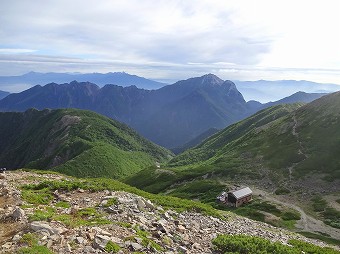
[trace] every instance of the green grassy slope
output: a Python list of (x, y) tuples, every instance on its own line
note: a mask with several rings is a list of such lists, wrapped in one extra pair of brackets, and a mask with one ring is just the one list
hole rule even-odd
[[(268, 146), (267, 143), (271, 141), (269, 137), (265, 140), (261, 137), (260, 132), (268, 132), (271, 124), (275, 123), (279, 125), (283, 119), (289, 118), (289, 114), (301, 106), (300, 104), (277, 106), (263, 110), (254, 115), (219, 132), (206, 140), (201, 144), (192, 149), (188, 150), (172, 159), (168, 164), (166, 170), (161, 171), (150, 168), (142, 171), (126, 179), (126, 182), (137, 187), (153, 192), (160, 192), (170, 188), (171, 184), (194, 180), (199, 177), (204, 176), (215, 179), (217, 185), (219, 177), (235, 178), (248, 176), (247, 177), (252, 179), (261, 178), (263, 174), (267, 174), (263, 167), (263, 156), (259, 154), (261, 147), (266, 150)], [(278, 177), (277, 174), (272, 173), (273, 177)], [(211, 196), (212, 200), (216, 197)], [(158, 180), (163, 178), (164, 181)]]
[(25, 167), (43, 169), (51, 169), (72, 175), (98, 177), (102, 176), (119, 178), (136, 172), (157, 162), (164, 162), (172, 153), (148, 141), (140, 136), (126, 125), (89, 111), (71, 109), (49, 110), (40, 111), (32, 109), (22, 113), (0, 113), (0, 137), (1, 141), (0, 148), (0, 165), (11, 169)]
[[(265, 181), (269, 182), (273, 187), (278, 187), (283, 183), (294, 183), (305, 177), (317, 177), (328, 181), (340, 179), (340, 116), (340, 93), (335, 93), (323, 97), (306, 105), (298, 104), (276, 106), (263, 110), (248, 118), (224, 129), (206, 140), (195, 148), (188, 150), (172, 159), (168, 164), (167, 170), (159, 171), (149, 169), (126, 179), (126, 183), (154, 192), (163, 192), (171, 190), (178, 195), (178, 189), (182, 189), (181, 185), (187, 185), (188, 181), (197, 181), (200, 177), (204, 176), (219, 183), (221, 179), (239, 182), (250, 182), (256, 185), (260, 185)], [(161, 184), (154, 181), (162, 178), (167, 179)]]

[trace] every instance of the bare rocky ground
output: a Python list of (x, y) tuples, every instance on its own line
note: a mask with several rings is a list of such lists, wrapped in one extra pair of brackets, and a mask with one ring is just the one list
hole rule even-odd
[[(28, 172), (16, 171), (0, 175), (0, 253), (15, 253), (21, 248), (28, 244), (21, 240), (25, 234), (32, 233), (37, 236), (39, 245), (45, 246), (55, 253), (106, 253), (105, 247), (109, 241), (121, 247), (118, 253), (131, 253), (135, 252), (144, 253), (213, 253), (211, 241), (219, 234), (243, 234), (263, 237), (273, 241), (279, 241), (286, 244), (289, 239), (298, 239), (322, 246), (327, 245), (319, 241), (308, 239), (300, 235), (262, 223), (253, 221), (249, 219), (229, 214), (227, 220), (223, 220), (193, 212), (178, 212), (171, 210), (166, 210), (146, 199), (131, 193), (106, 191), (98, 192), (91, 192), (80, 189), (70, 192), (60, 193), (56, 191), (52, 202), (48, 205), (30, 206), (21, 199), (20, 185), (31, 183), (37, 183), (43, 180), (60, 180), (67, 177), (51, 174), (42, 175)], [(53, 208), (58, 215), (68, 215), (85, 208), (93, 208), (110, 222), (104, 225), (91, 225), (72, 227), (57, 220), (37, 221), (32, 221), (28, 218), (37, 210)], [(56, 207), (57, 202), (64, 201), (70, 204), (70, 208)], [(115, 204), (108, 205), (108, 200), (116, 200)]]

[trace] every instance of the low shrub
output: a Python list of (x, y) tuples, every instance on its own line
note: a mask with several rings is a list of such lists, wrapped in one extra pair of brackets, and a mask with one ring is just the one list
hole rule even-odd
[(301, 214), (299, 212), (295, 211), (286, 211), (285, 213), (284, 211), (280, 217), (284, 220), (288, 221), (289, 220), (300, 220), (301, 218)]
[(280, 187), (276, 189), (275, 192), (276, 195), (285, 195), (290, 193), (291, 191), (288, 189), (284, 187)]
[(312, 201), (312, 206), (314, 211), (317, 212), (322, 212), (324, 211), (326, 206), (327, 206), (327, 202), (321, 197), (320, 196), (316, 196), (311, 199)]
[(212, 243), (216, 252), (218, 253), (233, 254), (270, 254), (274, 253), (277, 254), (299, 254), (303, 253), (314, 254), (340, 254), (340, 251), (335, 250), (330, 248), (325, 248), (321, 247), (308, 243), (297, 240), (289, 240), (289, 244), (292, 246), (281, 244), (283, 243), (278, 242), (272, 242), (263, 238), (251, 236), (243, 235), (218, 235), (217, 238), (213, 239)]

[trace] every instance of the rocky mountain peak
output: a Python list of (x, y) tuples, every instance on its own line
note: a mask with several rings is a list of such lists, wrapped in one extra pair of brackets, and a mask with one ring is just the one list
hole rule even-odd
[(200, 77), (201, 81), (201, 84), (218, 85), (221, 85), (223, 82), (224, 81), (217, 76), (213, 74), (209, 73), (210, 74), (202, 75), (204, 76)]

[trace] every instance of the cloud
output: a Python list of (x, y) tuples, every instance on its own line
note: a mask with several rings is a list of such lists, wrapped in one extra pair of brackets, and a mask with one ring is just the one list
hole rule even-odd
[[(239, 79), (260, 79), (282, 73), (288, 73), (288, 68), (293, 67), (295, 77), (302, 73), (299, 69), (307, 68), (311, 70), (324, 69), (339, 70), (338, 53), (334, 53), (340, 42), (338, 38), (340, 29), (336, 30), (338, 18), (335, 9), (339, 4), (333, 0), (313, 1), (281, 1), (253, 0), (236, 1), (210, 0), (185, 1), (175, 0), (104, 0), (100, 1), (88, 0), (24, 0), (12, 0), (1, 3), (0, 16), (0, 24), (4, 24), (0, 29), (0, 75), (19, 74), (30, 71), (80, 71), (84, 72), (127, 71), (137, 74), (160, 79), (178, 79), (203, 73), (212, 72)], [(331, 79), (332, 72), (322, 72), (318, 77)], [(328, 11), (323, 16), (322, 8)]]
[(10, 54), (17, 53), (15, 54), (26, 53), (31, 53), (36, 51), (37, 50), (30, 49), (26, 49), (10, 48), (0, 48), (0, 54)]

